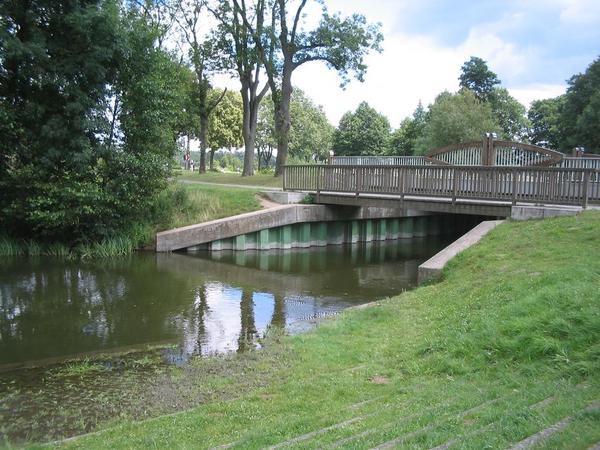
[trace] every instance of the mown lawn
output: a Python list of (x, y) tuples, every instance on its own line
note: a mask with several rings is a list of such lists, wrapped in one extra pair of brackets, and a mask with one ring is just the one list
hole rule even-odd
[(365, 309), (349, 311), (320, 325), (315, 331), (292, 337), (271, 337), (263, 350), (232, 358), (231, 370), (214, 371), (214, 364), (201, 359), (193, 363), (196, 371), (205, 366), (215, 394), (195, 409), (139, 422), (130, 422), (62, 444), (65, 448), (205, 448), (226, 445), (236, 448), (262, 448), (281, 444), (286, 448), (430, 448), (442, 445), (452, 448), (506, 448), (564, 419), (564, 429), (548, 437), (540, 444), (544, 448), (587, 448), (600, 441), (600, 227), (600, 212), (591, 212), (575, 217), (500, 225), (479, 244), (458, 256), (447, 268), (444, 281), (408, 292)]
[(282, 177), (274, 177), (273, 174), (256, 174), (253, 176), (247, 177), (243, 177), (238, 173), (231, 173), (209, 172), (202, 174), (196, 172), (192, 173), (189, 171), (183, 171), (183, 173), (176, 178), (180, 180), (195, 181), (220, 184), (231, 184), (243, 186), (259, 186), (269, 188), (282, 188)]

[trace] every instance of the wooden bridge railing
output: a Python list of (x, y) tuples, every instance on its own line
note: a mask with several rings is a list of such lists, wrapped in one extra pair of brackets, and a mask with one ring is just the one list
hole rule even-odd
[(460, 167), (423, 165), (419, 166), (383, 166), (299, 165), (285, 167), (283, 184), (284, 190), (296, 190), (318, 192), (336, 192), (353, 193), (357, 196), (361, 194), (372, 194), (442, 198), (479, 200), (552, 204), (577, 205), (585, 207), (589, 204), (600, 204), (600, 170), (569, 168), (537, 168), (464, 166)]

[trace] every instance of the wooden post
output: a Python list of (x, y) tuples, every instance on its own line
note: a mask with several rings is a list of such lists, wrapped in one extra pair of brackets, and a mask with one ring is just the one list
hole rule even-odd
[(488, 165), (491, 166), (495, 166), (496, 164), (496, 152), (494, 138), (494, 134), (490, 134), (489, 138), (488, 147)]
[(286, 191), (287, 183), (287, 175), (288, 169), (287, 171), (287, 166), (284, 166), (283, 177), (283, 191)]
[(511, 173), (512, 175), (512, 205), (516, 205), (517, 193), (517, 173), (516, 169), (512, 169)]
[(320, 185), (321, 171), (321, 167), (317, 166), (317, 171), (316, 190), (316, 202), (319, 203), (320, 199)]
[(356, 167), (355, 170), (355, 194), (356, 198), (358, 198), (360, 193), (359, 186), (359, 181), (360, 177), (359, 174), (361, 169), (360, 167)]
[(588, 187), (590, 179), (590, 174), (588, 170), (585, 170), (583, 178), (583, 185), (582, 206), (584, 209), (587, 208), (588, 202)]
[(452, 204), (455, 205), (456, 201), (458, 188), (457, 181), (457, 173), (456, 169), (453, 169), (452, 173), (453, 175), (453, 189)]

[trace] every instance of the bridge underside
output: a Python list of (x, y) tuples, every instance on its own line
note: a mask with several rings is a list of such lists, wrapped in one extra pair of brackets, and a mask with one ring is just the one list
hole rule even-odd
[(377, 194), (377, 195), (362, 194), (358, 196), (350, 193), (326, 193), (320, 192), (316, 197), (316, 203), (320, 204), (341, 205), (369, 207), (398, 208), (438, 213), (463, 214), (481, 216), (508, 217), (512, 217), (513, 205), (509, 202), (503, 202), (478, 200), (458, 199), (454, 203), (451, 199), (422, 197), (412, 197), (406, 196), (403, 198), (399, 196)]
[(443, 214), (455, 214), (494, 217), (503, 217), (518, 220), (538, 219), (576, 214), (583, 210), (582, 207), (566, 205), (550, 205), (521, 203), (513, 204), (509, 202), (463, 199), (450, 200), (445, 198), (398, 196), (377, 194), (377, 195), (345, 193), (321, 193), (312, 192), (316, 197), (316, 203), (327, 205), (341, 205), (361, 207), (395, 208), (407, 211), (420, 211), (426, 214), (432, 213)]

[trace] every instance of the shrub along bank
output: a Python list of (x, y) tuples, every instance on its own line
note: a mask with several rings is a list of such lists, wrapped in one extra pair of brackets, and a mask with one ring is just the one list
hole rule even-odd
[(68, 242), (66, 237), (62, 242), (56, 238), (48, 239), (16, 239), (0, 235), (0, 256), (35, 256), (42, 255), (73, 258), (74, 257), (109, 257), (127, 255), (138, 249), (153, 245), (155, 232), (168, 229), (217, 219), (260, 209), (260, 204), (253, 190), (205, 185), (185, 185), (174, 183), (149, 204), (142, 220), (130, 226), (121, 232), (96, 240), (81, 239), (75, 242)]
[(463, 252), (448, 265), (443, 282), (407, 292), (364, 309), (349, 311), (306, 334), (268, 340), (266, 349), (233, 358), (245, 362), (209, 376), (219, 380), (210, 399), (195, 409), (142, 422), (132, 422), (61, 444), (67, 447), (96, 448), (204, 448), (230, 444), (238, 448), (259, 448), (280, 444), (293, 448), (369, 448), (384, 444), (402, 447), (430, 448), (447, 443), (465, 448), (506, 448), (561, 421), (563, 429), (543, 439), (544, 448), (586, 448), (600, 441), (600, 263), (600, 212), (588, 212), (580, 216), (500, 225), (476, 246)]

